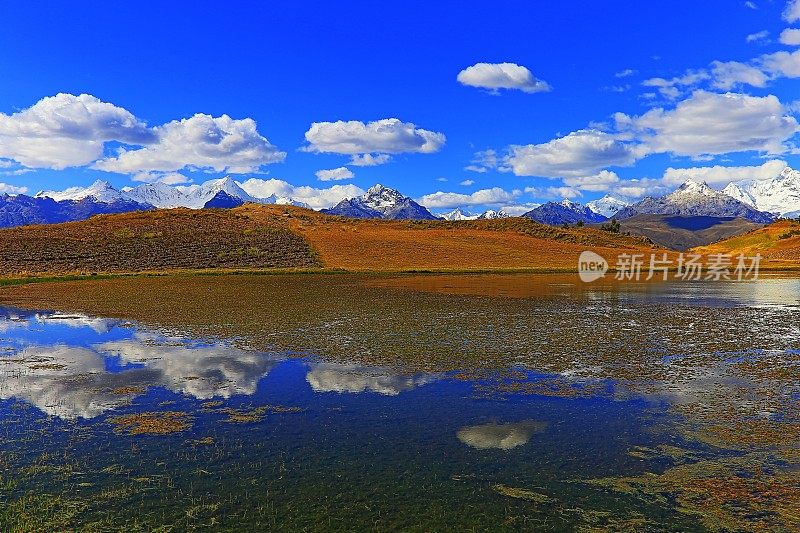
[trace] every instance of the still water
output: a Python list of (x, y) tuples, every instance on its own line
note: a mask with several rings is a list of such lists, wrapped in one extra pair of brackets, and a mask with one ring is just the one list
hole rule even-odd
[[(159, 327), (158, 322), (61, 311), (0, 307), (0, 526), (4, 529), (254, 530), (275, 529), (342, 530), (442, 530), (453, 529), (622, 530), (793, 529), (800, 483), (798, 472), (798, 281), (791, 278), (736, 284), (657, 285), (587, 289), (540, 277), (528, 291), (502, 277), (421, 276), (367, 280), (360, 284), (376, 291), (402, 290), (406, 298), (439, 298), (485, 313), (488, 305), (506, 313), (514, 305), (548, 307), (555, 318), (567, 293), (584, 292), (567, 306), (585, 311), (611, 304), (622, 313), (617, 328), (636, 331), (638, 345), (619, 352), (621, 359), (643, 354), (638, 362), (609, 359), (592, 366), (576, 352), (573, 366), (554, 373), (529, 350), (508, 343), (508, 359), (483, 367), (472, 357), (428, 372), (413, 364), (378, 364), (375, 358), (330, 356), (322, 352), (266, 349), (250, 336), (199, 336), (197, 328)], [(658, 308), (698, 319), (681, 326), (686, 343), (679, 349), (654, 334)], [(608, 342), (609, 330), (570, 320), (587, 353)], [(528, 323), (553, 341), (553, 351), (564, 321)], [(481, 330), (481, 342), (502, 342), (510, 332)], [(412, 343), (417, 322), (396, 333)], [(713, 331), (701, 318), (712, 315), (723, 322)], [(507, 294), (494, 290), (505, 283), (518, 289)], [(708, 336), (719, 335), (719, 345), (710, 350)], [(465, 329), (481, 322), (464, 319)], [(493, 328), (512, 327), (501, 320)]]

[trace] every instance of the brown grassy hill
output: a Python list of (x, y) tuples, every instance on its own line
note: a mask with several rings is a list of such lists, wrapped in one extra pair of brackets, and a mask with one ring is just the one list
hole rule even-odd
[(748, 256), (753, 256), (758, 253), (764, 258), (765, 264), (776, 267), (784, 266), (795, 267), (800, 266), (800, 222), (791, 220), (782, 220), (760, 229), (707, 246), (695, 248), (693, 252), (706, 254), (721, 253), (736, 255), (741, 254)]
[(592, 228), (552, 228), (523, 218), (466, 222), (357, 220), (331, 216), (296, 207), (251, 204), (228, 210), (196, 210), (180, 209), (98, 216), (85, 221), (51, 225), (32, 226), (0, 230), (0, 274), (17, 275), (159, 271), (194, 269), (331, 268), (353, 270), (381, 270), (574, 269), (580, 252), (587, 249), (614, 256), (621, 250), (651, 250), (649, 243), (643, 239), (612, 234)]
[(257, 217), (245, 212), (237, 213), (219, 210), (204, 210), (175, 209), (91, 217), (86, 221), (5, 229), (0, 231), (0, 273), (23, 275), (73, 273), (158, 271), (178, 269), (320, 267), (321, 263), (309, 244), (301, 236), (290, 230), (287, 220), (277, 213), (263, 212)]

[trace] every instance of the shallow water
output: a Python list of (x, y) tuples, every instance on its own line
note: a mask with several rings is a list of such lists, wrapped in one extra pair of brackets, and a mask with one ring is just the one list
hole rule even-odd
[[(487, 276), (372, 277), (358, 282), (420, 310), (418, 321), (380, 323), (381, 335), (365, 331), (362, 339), (325, 317), (308, 314), (303, 346), (317, 342), (322, 321), (331, 344), (339, 340), (355, 348), (350, 360), (320, 344), (318, 350), (293, 351), (251, 327), (210, 335), (194, 321), (130, 318), (107, 318), (81, 313), (0, 308), (0, 527), (37, 529), (268, 528), (416, 530), (471, 529), (612, 530), (793, 529), (799, 491), (797, 414), (800, 359), (798, 280), (792, 278), (733, 283), (578, 286), (567, 278)], [(471, 356), (445, 365), (404, 364), (380, 357), (380, 346), (364, 358), (363, 346), (389, 335), (417, 350), (441, 309), (463, 309), (459, 324), (437, 347), (456, 345)], [(546, 311), (553, 319), (520, 325), (520, 318), (504, 322), (488, 312), (531, 316), (532, 310)], [(482, 366), (470, 349), (490, 344), (506, 358)], [(570, 354), (563, 337), (578, 337), (583, 350)], [(364, 315), (345, 310), (340, 321), (364, 321)], [(596, 323), (611, 312), (617, 332)], [(618, 359), (599, 353), (620, 343)], [(275, 281), (261, 276), (259, 289)]]

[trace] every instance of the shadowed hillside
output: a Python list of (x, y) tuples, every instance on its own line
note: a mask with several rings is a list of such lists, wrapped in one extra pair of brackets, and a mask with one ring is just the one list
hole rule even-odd
[(0, 244), (5, 252), (0, 258), (0, 273), (11, 275), (160, 271), (188, 269), (229, 269), (328, 268), (354, 270), (381, 270), (574, 269), (580, 252), (587, 249), (614, 254), (619, 250), (651, 249), (649, 242), (640, 238), (608, 233), (594, 228), (555, 228), (521, 218), (462, 222), (357, 220), (327, 215), (298, 207), (248, 204), (234, 209), (165, 210), (93, 217), (86, 221), (0, 230)]

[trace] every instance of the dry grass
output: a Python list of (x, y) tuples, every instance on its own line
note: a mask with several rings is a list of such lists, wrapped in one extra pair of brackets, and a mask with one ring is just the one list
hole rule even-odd
[(768, 267), (797, 267), (800, 263), (800, 222), (787, 220), (783, 220), (752, 232), (707, 246), (695, 248), (693, 252), (705, 254), (723, 253), (724, 254), (752, 256), (760, 253)]
[(132, 435), (166, 435), (180, 432), (189, 429), (192, 424), (186, 413), (180, 412), (144, 412), (135, 414), (121, 416), (109, 419), (109, 422), (116, 426), (119, 431)]
[(587, 248), (616, 255), (620, 249), (651, 251), (651, 245), (645, 239), (607, 233), (593, 228), (554, 228), (521, 218), (473, 222), (356, 220), (330, 216), (297, 207), (249, 204), (232, 210), (198, 210), (178, 209), (99, 216), (81, 222), (23, 227), (0, 230), (0, 274), (12, 277), (82, 274), (101, 274), (174, 271), (178, 270), (285, 269), (329, 268), (362, 271), (526, 269), (535, 270), (574, 269), (578, 254)]

